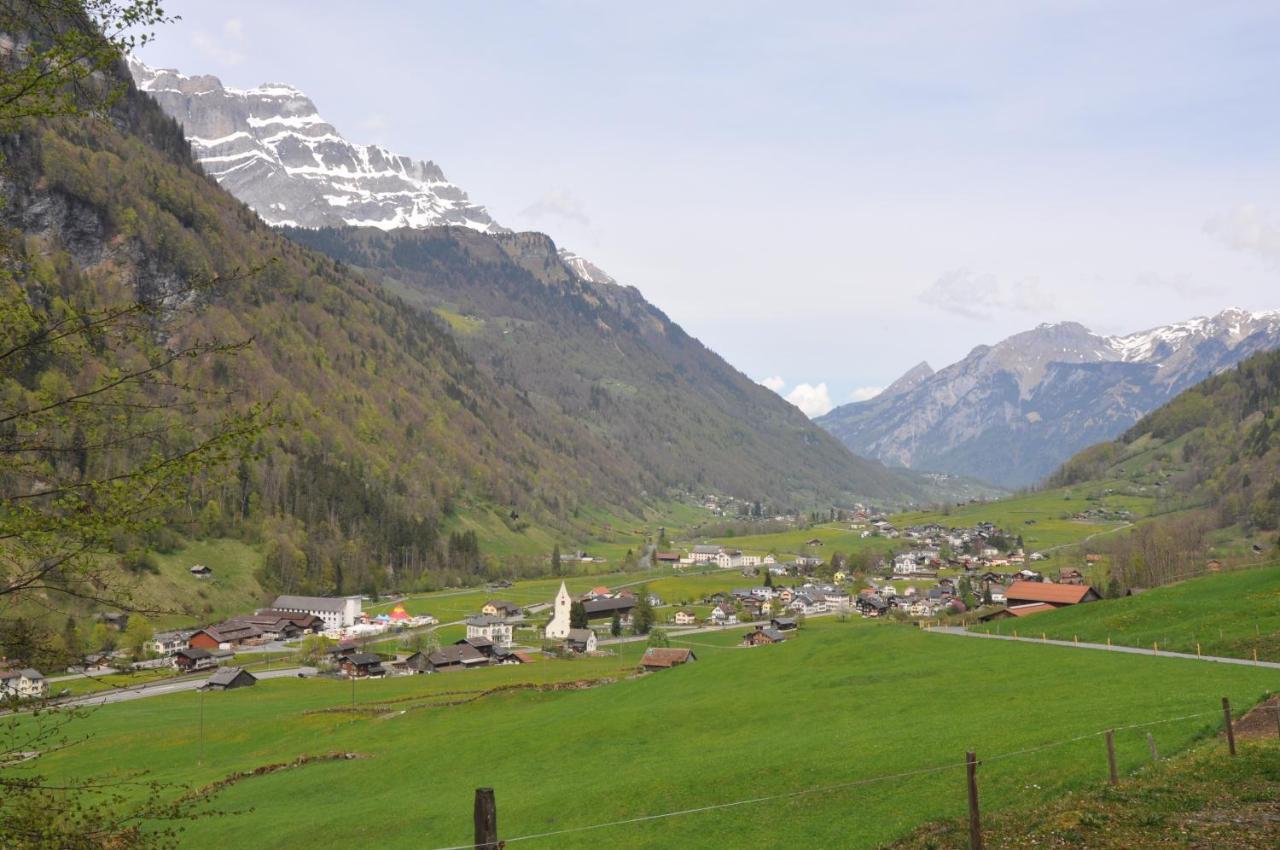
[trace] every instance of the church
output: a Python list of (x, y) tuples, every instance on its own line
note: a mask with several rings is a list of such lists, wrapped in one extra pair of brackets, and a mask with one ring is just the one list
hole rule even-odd
[(572, 603), (572, 599), (563, 580), (555, 599), (553, 615), (545, 630), (545, 638), (553, 640), (563, 640), (569, 636), (570, 626), (570, 611)]

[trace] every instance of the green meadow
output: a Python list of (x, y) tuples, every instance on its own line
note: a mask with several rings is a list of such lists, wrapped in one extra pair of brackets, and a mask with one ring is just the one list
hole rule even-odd
[(1135, 596), (1096, 602), (1049, 611), (1019, 620), (987, 624), (974, 630), (1009, 634), (1015, 627), (1023, 634), (1047, 634), (1048, 638), (1103, 643), (1109, 639), (1115, 644), (1166, 649), (1177, 652), (1196, 653), (1198, 643), (1203, 654), (1252, 659), (1255, 648), (1261, 660), (1280, 661), (1280, 566), (1272, 566), (1213, 574), (1156, 588)]
[[(199, 694), (185, 693), (107, 706), (78, 725), (89, 741), (42, 759), (43, 770), (56, 777), (147, 770), (154, 779), (198, 788), (233, 773), (331, 751), (358, 753), (358, 759), (315, 763), (233, 783), (209, 803), (225, 814), (188, 823), (182, 845), (190, 848), (293, 845), (367, 847), (400, 844), (429, 849), (470, 843), (472, 794), (477, 786), (495, 787), (503, 839), (776, 795), (772, 800), (524, 842), (528, 847), (876, 847), (927, 821), (964, 813), (962, 761), (966, 749), (979, 752), (985, 810), (1041, 805), (1070, 788), (1097, 786), (1107, 774), (1101, 730), (1175, 718), (1183, 719), (1116, 733), (1120, 767), (1128, 772), (1147, 760), (1146, 731), (1153, 732), (1163, 753), (1172, 753), (1218, 728), (1222, 695), (1243, 709), (1280, 684), (1276, 671), (1165, 658), (1116, 655), (1032, 644), (976, 641), (863, 621), (810, 620), (796, 639), (774, 647), (738, 648), (739, 631), (690, 637), (698, 662), (655, 674), (627, 678), (643, 646), (624, 645), (619, 656), (359, 683), (353, 685), (319, 679), (266, 681), (251, 689), (204, 695), (204, 745), (200, 760)], [(479, 695), (497, 684), (616, 678), (612, 684), (557, 691), (515, 690)]]

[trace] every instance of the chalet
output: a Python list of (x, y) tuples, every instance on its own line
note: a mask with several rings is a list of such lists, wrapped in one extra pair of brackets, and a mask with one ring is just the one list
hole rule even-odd
[(190, 638), (195, 634), (193, 630), (160, 631), (155, 633), (152, 638), (144, 644), (144, 651), (159, 657), (171, 657), (179, 650), (188, 646)]
[(592, 629), (585, 628), (581, 629), (570, 629), (565, 645), (575, 653), (587, 653), (597, 651), (597, 639), (596, 634)]
[(1019, 580), (1014, 582), (1006, 591), (1006, 602), (1010, 608), (1027, 604), (1045, 604), (1054, 608), (1100, 600), (1100, 595), (1089, 585), (1068, 585), (1046, 582), (1024, 581)]
[(698, 660), (692, 650), (685, 648), (673, 648), (651, 647), (644, 652), (641, 659), (641, 667), (647, 671), (652, 671), (666, 669), (684, 664), (688, 662)]
[(43, 674), (31, 667), (0, 672), (0, 698), (17, 699), (44, 699), (48, 694), (48, 682)]
[(341, 664), (341, 668), (350, 678), (379, 677), (385, 675), (385, 670), (382, 666), (380, 655), (372, 653), (354, 653), (343, 658)]
[(468, 644), (463, 643), (442, 648), (430, 653), (416, 652), (406, 660), (406, 668), (419, 673), (448, 672), (490, 665), (490, 659)]
[(94, 620), (100, 622), (109, 627), (118, 631), (124, 631), (127, 626), (129, 618), (129, 614), (125, 612), (101, 612), (94, 615)]
[(195, 631), (188, 640), (187, 646), (191, 648), (199, 648), (208, 650), (227, 649), (253, 641), (257, 641), (263, 638), (263, 631), (254, 625), (230, 622), (208, 627)]
[(990, 599), (993, 604), (1003, 604), (1007, 601), (1006, 592), (1006, 588), (1002, 585), (993, 583), (987, 585), (987, 591), (990, 595)]
[(466, 645), (470, 646), (488, 659), (493, 659), (500, 648), (495, 642), (488, 638), (483, 636), (477, 636), (473, 637), (463, 638), (454, 642), (454, 645)]
[(635, 598), (621, 597), (615, 598), (594, 599), (584, 602), (583, 605), (589, 621), (594, 620), (607, 620), (612, 618), (614, 614), (618, 614), (624, 625), (629, 624), (632, 612), (636, 603)]
[(500, 617), (484, 614), (468, 617), (465, 621), (468, 639), (483, 637), (500, 646), (509, 647), (513, 641), (513, 626)]
[(482, 607), (481, 613), (489, 616), (507, 619), (513, 619), (521, 616), (521, 607), (514, 603), (508, 601), (498, 600), (491, 600)]
[(886, 613), (890, 607), (884, 598), (874, 594), (867, 596), (860, 595), (855, 605), (861, 614), (868, 617), (878, 617)]
[(797, 629), (797, 621), (793, 618), (783, 617), (772, 618), (770, 622), (771, 628), (781, 632)]
[(217, 666), (217, 659), (209, 650), (199, 647), (189, 647), (178, 650), (174, 655), (174, 665), (180, 670), (188, 672), (196, 671)]
[(189, 567), (189, 573), (196, 578), (204, 579), (212, 576), (213, 570), (208, 566), (201, 564), (197, 564)]
[(791, 610), (807, 616), (820, 613), (825, 613), (829, 610), (825, 598), (819, 600), (807, 595), (797, 595), (788, 607)]
[(806, 541), (805, 546), (812, 547), (822, 547), (824, 542), (820, 539), (815, 537), (810, 539)]
[(678, 565), (682, 557), (680, 553), (676, 552), (656, 552), (653, 556), (654, 561), (661, 566), (674, 566)]
[(751, 646), (766, 645), (780, 643), (786, 640), (786, 636), (781, 632), (775, 629), (762, 626), (757, 626), (755, 630), (749, 632), (745, 635), (742, 643), (746, 646)]
[(674, 621), (676, 625), (694, 625), (697, 621), (696, 615), (692, 611), (686, 610), (678, 610), (674, 616)]
[(614, 595), (610, 589), (604, 586), (597, 586), (589, 591), (582, 597), (583, 601), (587, 601), (599, 599), (606, 599), (610, 598)]
[(1079, 585), (1084, 584), (1084, 579), (1080, 571), (1074, 568), (1064, 567), (1059, 570), (1058, 584)]
[(227, 666), (219, 669), (200, 687), (205, 690), (226, 690), (254, 686), (258, 679), (251, 673), (239, 666)]
[(1217, 559), (1210, 559), (1206, 565), (1206, 570), (1213, 573), (1220, 572), (1223, 566), (1221, 561)]
[(289, 595), (283, 595), (277, 597), (271, 606), (271, 610), (293, 613), (311, 614), (321, 618), (327, 629), (349, 628), (359, 621), (362, 615), (361, 597), (357, 596), (339, 597), (316, 597)]
[(712, 608), (709, 620), (716, 625), (733, 625), (738, 623), (738, 619), (734, 608), (726, 603), (722, 603)]

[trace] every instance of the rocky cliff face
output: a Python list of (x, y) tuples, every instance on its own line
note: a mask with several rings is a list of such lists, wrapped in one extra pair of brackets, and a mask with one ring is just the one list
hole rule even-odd
[(186, 76), (173, 70), (153, 69), (133, 59), (128, 63), (138, 88), (154, 97), (163, 109), (182, 124), (198, 161), (216, 180), (271, 224), (310, 227), (352, 225), (384, 228), (459, 225), (486, 232), (502, 230), (482, 206), (472, 202), (461, 188), (449, 182), (437, 164), (394, 154), (378, 146), (350, 143), (320, 116), (312, 101), (298, 89), (283, 83), (268, 83), (246, 91), (225, 87), (216, 76)]
[(1102, 337), (1075, 323), (1046, 324), (993, 345), (976, 347), (966, 358), (933, 374), (918, 365), (875, 399), (839, 407), (817, 421), (856, 452), (897, 466), (967, 475), (1009, 488), (1034, 484), (1083, 447), (1112, 438), (1183, 390), (1261, 350), (1280, 347), (1280, 311), (1256, 313), (1231, 308), (1218, 314), (1119, 337)]

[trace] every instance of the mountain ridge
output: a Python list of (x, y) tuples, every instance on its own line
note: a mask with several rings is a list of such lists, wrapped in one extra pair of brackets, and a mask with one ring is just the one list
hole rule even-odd
[(895, 466), (965, 475), (1015, 489), (1033, 484), (1077, 451), (1092, 443), (1112, 439), (1147, 413), (1200, 380), (1229, 367), (1255, 352), (1280, 346), (1280, 310), (1255, 311), (1227, 308), (1212, 316), (1202, 316), (1129, 334), (1102, 337), (1077, 322), (1048, 323), (1013, 335), (993, 345), (978, 345), (960, 360), (925, 377), (908, 378), (919, 366), (890, 386), (899, 388), (871, 399), (842, 406), (815, 420), (841, 439), (854, 452)]

